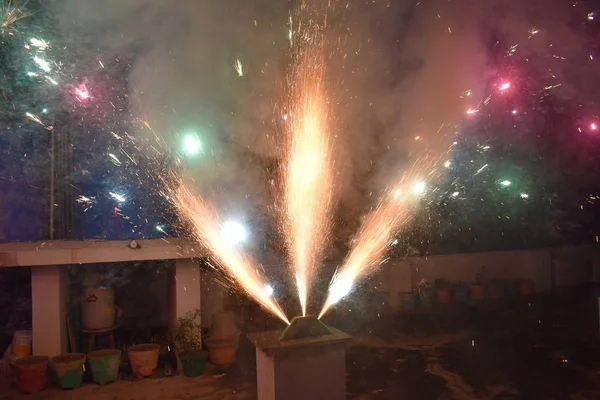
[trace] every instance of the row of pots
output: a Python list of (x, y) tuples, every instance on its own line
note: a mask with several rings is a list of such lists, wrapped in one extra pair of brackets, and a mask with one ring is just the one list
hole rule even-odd
[[(57, 387), (63, 389), (74, 389), (81, 386), (87, 360), (94, 382), (102, 385), (116, 381), (118, 377), (121, 360), (121, 351), (116, 349), (94, 351), (87, 355), (80, 353), (75, 353), (60, 355), (52, 358), (40, 356), (31, 356), (20, 359), (11, 364), (14, 378), (17, 387), (21, 392), (28, 393), (38, 392), (46, 388), (49, 368), (52, 374), (52, 379)], [(128, 347), (127, 354), (133, 375), (140, 379), (153, 375), (158, 365), (160, 346), (156, 344), (142, 344)], [(203, 374), (205, 366), (209, 353), (203, 350), (193, 350), (180, 353), (179, 355), (184, 375), (188, 377), (196, 377)], [(217, 343), (212, 343), (210, 357), (212, 362), (218, 365), (227, 365), (234, 361), (237, 348), (237, 342), (234, 346), (229, 342)]]
[(501, 298), (505, 295), (510, 296), (515, 296), (519, 294), (526, 296), (532, 295), (535, 291), (535, 286), (533, 280), (522, 280), (518, 281), (491, 281), (487, 284), (458, 284), (433, 287), (420, 288), (417, 293), (404, 294), (402, 297), (402, 305), (403, 309), (410, 311), (417, 308), (418, 303), (428, 306), (436, 302), (439, 304), (447, 304), (453, 301), (459, 303), (475, 302), (480, 302), (486, 299), (496, 300)]
[(52, 379), (57, 387), (63, 389), (74, 389), (81, 386), (87, 360), (95, 382), (101, 384), (117, 381), (119, 370), (121, 351), (115, 349), (94, 351), (88, 355), (80, 353), (73, 353), (56, 356), (52, 358), (43, 356), (29, 356), (14, 361), (11, 365), (13, 376), (18, 389), (25, 393), (35, 393), (45, 389), (47, 384), (49, 366), (52, 375)]

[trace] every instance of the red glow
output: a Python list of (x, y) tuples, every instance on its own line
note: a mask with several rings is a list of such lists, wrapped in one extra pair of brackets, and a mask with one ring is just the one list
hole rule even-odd
[(75, 89), (75, 93), (77, 97), (81, 100), (86, 100), (90, 98), (90, 95), (85, 85), (81, 85), (81, 86)]
[(511, 87), (511, 83), (509, 82), (504, 82), (500, 84), (499, 85), (499, 90), (502, 92), (507, 90)]

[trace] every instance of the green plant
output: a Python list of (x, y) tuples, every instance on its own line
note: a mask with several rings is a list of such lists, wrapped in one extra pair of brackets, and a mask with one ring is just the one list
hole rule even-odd
[(418, 289), (419, 291), (423, 290), (432, 289), (434, 286), (432, 282), (424, 279), (418, 283)]
[(196, 309), (188, 312), (182, 317), (178, 317), (175, 332), (175, 343), (179, 353), (196, 350), (200, 350), (202, 347), (202, 329), (200, 323), (200, 309)]

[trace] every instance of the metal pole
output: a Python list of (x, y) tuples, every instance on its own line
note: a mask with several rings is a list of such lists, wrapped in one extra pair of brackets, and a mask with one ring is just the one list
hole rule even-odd
[(50, 166), (50, 203), (49, 226), (49, 232), (50, 240), (54, 240), (54, 219), (55, 187), (55, 132), (53, 128), (50, 132), (51, 137)]

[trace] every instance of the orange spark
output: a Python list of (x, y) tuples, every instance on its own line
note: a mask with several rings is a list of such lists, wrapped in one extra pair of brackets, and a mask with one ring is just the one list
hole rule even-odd
[(301, 44), (299, 60), (295, 68), (291, 86), (291, 114), (287, 132), (288, 138), (285, 157), (285, 176), (283, 184), (285, 189), (284, 221), (285, 227), (280, 230), (286, 234), (286, 243), (295, 275), (302, 315), (306, 315), (307, 309), (308, 293), (316, 266), (319, 262), (330, 231), (330, 221), (328, 213), (332, 200), (331, 141), (327, 123), (327, 104), (324, 81), (324, 71), (325, 67), (319, 26), (315, 25), (307, 28), (310, 33), (303, 36), (308, 43)]
[(222, 235), (221, 225), (214, 209), (201, 198), (193, 194), (183, 183), (172, 194), (173, 203), (179, 214), (186, 219), (194, 229), (194, 237), (211, 251), (216, 260), (235, 281), (256, 301), (265, 309), (289, 325), (289, 321), (277, 303), (265, 289), (266, 285), (264, 280), (258, 273), (255, 265), (251, 261), (232, 245), (228, 239)]

